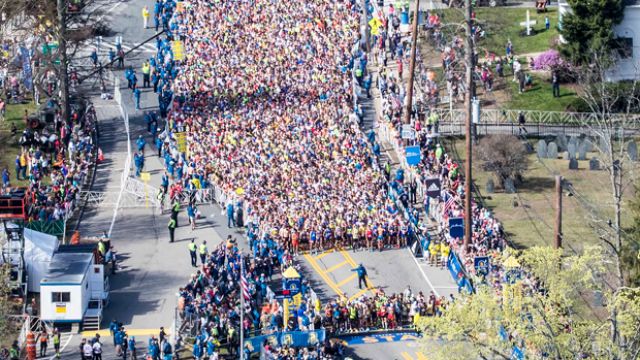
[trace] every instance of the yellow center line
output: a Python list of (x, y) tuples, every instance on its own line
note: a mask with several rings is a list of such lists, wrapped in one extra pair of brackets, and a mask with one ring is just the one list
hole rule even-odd
[(351, 281), (357, 277), (357, 274), (352, 274), (352, 275), (336, 284), (339, 287), (341, 287)]
[(320, 267), (314, 258), (308, 254), (305, 254), (304, 256), (317, 274), (325, 281), (325, 283), (341, 297), (346, 298), (344, 292), (338, 288), (334, 282), (328, 277)]
[(428, 360), (426, 356), (421, 352), (418, 352), (416, 353), (418, 360)]
[(401, 352), (401, 357), (402, 355), (403, 359), (408, 360), (413, 360), (413, 358), (407, 353), (409, 352)]
[(330, 273), (342, 267), (343, 266), (348, 264), (348, 261), (344, 260), (346, 261), (344, 261), (325, 270), (325, 273)]
[[(341, 250), (340, 252), (344, 258), (348, 261), (350, 265), (354, 268), (358, 267), (358, 266), (355, 261), (351, 256), (349, 253), (344, 250)], [(374, 295), (378, 294), (373, 284), (368, 276), (366, 278), (366, 283), (367, 289), (364, 289), (366, 293), (366, 290), (370, 290), (373, 296)]]

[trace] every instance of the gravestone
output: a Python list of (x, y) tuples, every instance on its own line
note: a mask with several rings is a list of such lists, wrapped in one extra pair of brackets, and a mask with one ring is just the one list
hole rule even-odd
[(558, 155), (558, 147), (555, 142), (552, 142), (548, 144), (547, 149), (547, 158), (550, 159), (557, 159)]
[(638, 149), (635, 140), (633, 140), (628, 143), (627, 150), (629, 157), (632, 161), (637, 161), (638, 159)]
[(578, 147), (578, 160), (586, 160), (586, 156), (588, 144), (587, 146), (586, 142), (589, 141), (585, 139)]
[(569, 143), (567, 148), (568, 158), (569, 159), (575, 159), (576, 157), (576, 144), (574, 143)]
[(555, 142), (557, 147), (557, 151), (566, 151), (568, 143), (568, 139), (567, 139), (566, 135), (562, 134), (557, 136), (556, 135), (556, 140)]
[(487, 193), (494, 193), (495, 191), (495, 184), (493, 180), (491, 178), (487, 180), (485, 188)]
[(571, 136), (569, 140), (568, 144), (572, 144), (577, 147), (578, 141), (579, 139), (575, 136)]
[(504, 183), (504, 187), (505, 193), (510, 194), (512, 194), (516, 192), (516, 190), (514, 182), (512, 179), (508, 178), (509, 179), (506, 179)]
[(569, 161), (569, 170), (578, 170), (578, 162), (575, 158), (571, 158)]
[(547, 156), (547, 144), (545, 140), (539, 140), (536, 147), (537, 151), (537, 154), (538, 158), (546, 158)]
[(600, 170), (600, 165), (599, 161), (596, 157), (592, 157), (590, 161), (589, 162), (589, 170), (594, 171), (596, 171)]
[(609, 149), (606, 142), (603, 137), (600, 137), (598, 141), (598, 151), (606, 155), (610, 154), (609, 153)]

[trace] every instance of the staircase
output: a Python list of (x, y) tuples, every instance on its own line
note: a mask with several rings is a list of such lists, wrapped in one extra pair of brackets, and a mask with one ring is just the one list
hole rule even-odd
[(102, 300), (91, 300), (89, 303), (89, 307), (86, 311), (83, 318), (82, 323), (82, 331), (96, 331), (100, 329), (102, 318)]

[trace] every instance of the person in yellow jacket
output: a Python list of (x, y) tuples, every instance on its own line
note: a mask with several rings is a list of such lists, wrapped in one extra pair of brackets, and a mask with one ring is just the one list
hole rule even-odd
[(447, 264), (448, 259), (450, 251), (450, 247), (448, 243), (444, 242), (440, 245), (440, 255), (441, 267), (444, 268)]
[(143, 82), (143, 88), (151, 87), (150, 86), (150, 79), (151, 67), (149, 63), (149, 61), (145, 61), (142, 66)]
[(429, 245), (428, 249), (429, 253), (429, 261), (430, 265), (437, 265), (437, 261), (438, 261), (437, 257), (440, 250), (440, 244), (436, 242), (431, 242)]
[(148, 27), (148, 22), (150, 15), (150, 13), (147, 5), (142, 8), (142, 14), (144, 29), (147, 29)]

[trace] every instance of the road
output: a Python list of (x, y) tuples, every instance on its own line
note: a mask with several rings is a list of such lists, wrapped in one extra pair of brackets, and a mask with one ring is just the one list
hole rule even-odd
[[(122, 261), (117, 273), (110, 278), (111, 288), (110, 305), (105, 308), (101, 334), (105, 344), (105, 358), (114, 358), (113, 348), (106, 328), (111, 319), (116, 319), (124, 324), (128, 331), (143, 346), (148, 336), (157, 334), (159, 327), (171, 328), (175, 310), (177, 289), (185, 284), (194, 270), (190, 265), (186, 244), (193, 238), (199, 244), (205, 239), (210, 249), (221, 243), (229, 235), (242, 238), (242, 231), (226, 228), (226, 221), (217, 205), (199, 207), (206, 216), (195, 231), (190, 231), (184, 213), (179, 219), (180, 226), (176, 232), (177, 242), (168, 243), (167, 214), (161, 214), (152, 208), (128, 208), (118, 210), (111, 237), (113, 245)], [(431, 267), (414, 259), (408, 249), (395, 249), (381, 252), (354, 251), (338, 251), (317, 255), (302, 255), (297, 259), (302, 267), (302, 271), (323, 301), (342, 295), (349, 298), (379, 290), (389, 293), (403, 291), (410, 285), (413, 291), (443, 295), (456, 292), (456, 288), (447, 271)], [(116, 192), (120, 189), (122, 173), (127, 152), (127, 139), (118, 104), (112, 100), (100, 100), (96, 91), (97, 81), (85, 81), (82, 91), (93, 95), (99, 120), (100, 146), (105, 153), (106, 161), (99, 165), (93, 191)], [(132, 48), (156, 34), (152, 29), (142, 29), (141, 8), (146, 5), (153, 10), (153, 0), (133, 0), (125, 2), (115, 2), (108, 0), (93, 0), (89, 10), (99, 8), (106, 10), (105, 19), (113, 31), (102, 39), (100, 54), (101, 62), (106, 62), (106, 49), (115, 45), (116, 37), (120, 36), (125, 49)], [(388, 359), (422, 359), (417, 351), (405, 351), (406, 344), (415, 340), (353, 344), (353, 358), (381, 358), (374, 355), (383, 352)], [(141, 135), (152, 141), (143, 124), (143, 110), (157, 110), (157, 97), (148, 89), (143, 89), (142, 110), (134, 110), (131, 91), (121, 87), (124, 107), (129, 114), (132, 140)], [(113, 217), (113, 209), (107, 207), (87, 208), (80, 223), (79, 230), (83, 236), (95, 236), (108, 229)], [(158, 188), (163, 167), (155, 155), (152, 146), (147, 146), (144, 170), (151, 173), (150, 185)], [(81, 338), (93, 336), (96, 331), (67, 336), (62, 358), (77, 357), (77, 347)], [(139, 70), (143, 60), (155, 51), (154, 42), (142, 46), (124, 62)], [(361, 263), (368, 269), (370, 289), (358, 289), (357, 279), (351, 269)], [(373, 99), (363, 102), (365, 113), (365, 129), (375, 125)], [(75, 65), (88, 66), (86, 54), (81, 54)], [(115, 71), (115, 75), (123, 79), (122, 71)]]

